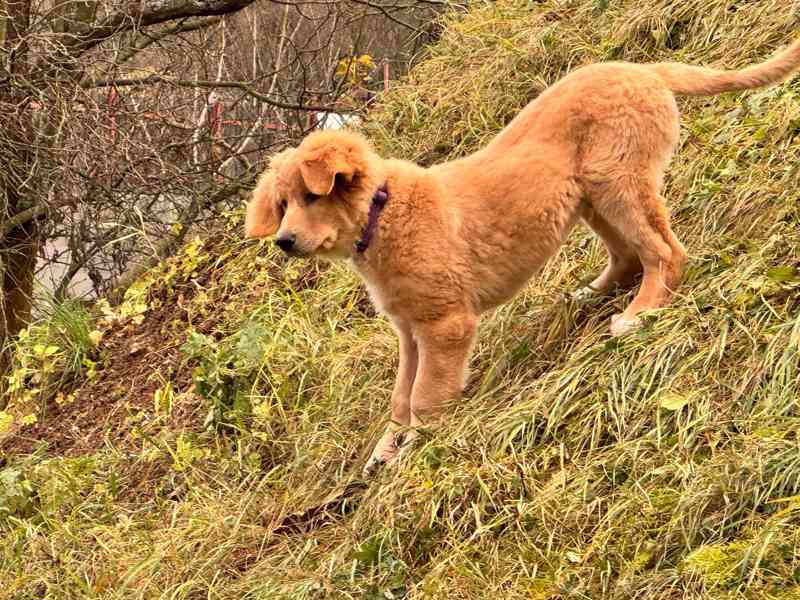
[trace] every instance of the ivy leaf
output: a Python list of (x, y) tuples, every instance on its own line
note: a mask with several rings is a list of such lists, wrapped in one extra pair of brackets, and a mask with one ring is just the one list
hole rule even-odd
[(193, 330), (188, 333), (186, 342), (180, 347), (181, 352), (188, 358), (202, 357), (205, 353), (209, 353), (213, 351), (214, 342), (213, 339), (199, 332)]
[(250, 364), (257, 365), (262, 357), (264, 345), (269, 333), (265, 326), (255, 321), (249, 321), (242, 328), (236, 347), (236, 351), (239, 356)]

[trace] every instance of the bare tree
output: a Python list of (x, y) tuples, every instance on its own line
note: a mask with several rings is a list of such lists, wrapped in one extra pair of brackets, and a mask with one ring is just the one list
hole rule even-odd
[[(396, 77), (435, 29), (435, 15), (450, 3), (436, 0), (203, 0), (0, 0), (0, 347), (4, 348), (30, 318), (36, 273), (59, 297), (73, 293), (106, 294), (118, 298), (141, 271), (172, 251), (192, 227), (237, 204), (248, 189), (265, 155), (299, 138), (329, 115), (361, 110), (382, 89), (382, 61), (390, 62)], [(77, 275), (86, 276), (81, 289), (74, 288)], [(6, 370), (6, 357), (0, 354), (0, 377)]]

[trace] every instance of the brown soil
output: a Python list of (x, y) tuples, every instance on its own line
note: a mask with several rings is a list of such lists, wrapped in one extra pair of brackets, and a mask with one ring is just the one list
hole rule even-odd
[[(192, 364), (183, 364), (180, 348), (188, 328), (189, 313), (186, 309), (198, 288), (213, 289), (221, 269), (200, 272), (196, 278), (176, 286), (169, 295), (163, 290), (157, 290), (150, 300), (158, 307), (147, 311), (141, 323), (116, 324), (104, 337), (100, 349), (100, 367), (94, 379), (73, 390), (74, 400), (61, 404), (51, 400), (37, 422), (0, 441), (0, 456), (27, 454), (45, 444), (47, 454), (74, 456), (93, 452), (107, 444), (124, 449), (132, 447), (137, 442), (130, 434), (138, 419), (149, 419), (154, 410), (153, 393), (170, 380), (176, 393), (190, 390)], [(197, 427), (203, 420), (201, 400), (178, 404), (170, 415), (170, 427), (176, 431)], [(214, 256), (225, 241), (221, 238), (207, 241), (205, 250)], [(211, 330), (223, 316), (217, 314), (197, 325), (198, 329)], [(226, 290), (227, 296), (240, 290)]]
[[(0, 443), (0, 452), (11, 454), (28, 454), (46, 441), (48, 453), (63, 455), (76, 455), (92, 452), (107, 443), (122, 446), (132, 427), (131, 417), (140, 410), (153, 412), (153, 393), (165, 383), (157, 375), (174, 371), (170, 376), (175, 390), (186, 389), (191, 381), (191, 372), (187, 366), (180, 366), (179, 342), (165, 335), (165, 326), (187, 315), (176, 303), (168, 303), (160, 308), (148, 312), (145, 319), (138, 325), (131, 323), (107, 335), (102, 344), (103, 366), (94, 379), (76, 390), (73, 401), (59, 405), (51, 401), (37, 422)], [(173, 418), (184, 417), (188, 415), (174, 415)]]
[[(170, 291), (159, 289), (151, 292), (150, 303), (154, 308), (145, 313), (143, 321), (115, 324), (101, 342), (98, 372), (93, 380), (82, 382), (73, 392), (74, 400), (60, 404), (51, 400), (35, 424), (23, 427), (0, 441), (0, 464), (5, 456), (28, 454), (43, 447), (48, 455), (76, 456), (91, 453), (107, 445), (129, 451), (141, 446), (141, 439), (130, 434), (138, 426), (145, 430), (154, 417), (154, 393), (170, 381), (175, 394), (183, 394), (181, 401), (175, 404), (166, 424), (172, 432), (197, 431), (201, 428), (208, 409), (203, 399), (192, 393), (192, 362), (186, 363), (180, 350), (190, 326), (203, 333), (212, 335), (225, 316), (220, 310), (210, 310), (206, 318), (190, 317), (192, 300), (197, 290), (203, 289), (210, 295), (214, 306), (223, 306), (236, 295), (242, 306), (254, 303), (266, 292), (263, 286), (253, 286), (248, 282), (234, 286), (221, 284), (225, 266), (214, 262), (232, 241), (221, 234), (205, 241), (204, 250), (212, 256), (209, 267), (190, 280), (177, 285)], [(310, 262), (306, 271), (292, 281), (284, 282), (279, 263), (269, 279), (299, 290), (315, 287), (327, 264)], [(364, 289), (357, 307), (366, 314), (375, 315)], [(68, 389), (62, 389), (62, 395), (67, 396)]]

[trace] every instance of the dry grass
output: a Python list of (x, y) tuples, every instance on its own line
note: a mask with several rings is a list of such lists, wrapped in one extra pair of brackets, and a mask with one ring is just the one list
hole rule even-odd
[[(395, 340), (386, 322), (369, 314), (357, 279), (341, 266), (320, 270), (282, 260), (232, 237), (226, 253), (202, 263), (217, 276), (188, 306), (198, 324), (212, 312), (225, 316), (187, 351), (206, 397), (175, 389), (170, 401), (131, 417), (140, 450), (131, 454), (112, 447), (88, 457), (14, 456), (0, 473), (0, 530), (7, 542), (0, 550), (0, 596), (15, 598), (614, 598), (800, 598), (800, 324), (799, 85), (795, 80), (770, 91), (685, 102), (682, 147), (670, 171), (667, 191), (679, 235), (692, 255), (686, 280), (672, 306), (653, 315), (644, 330), (616, 341), (607, 336), (608, 319), (631, 295), (575, 306), (564, 295), (592, 277), (605, 261), (601, 246), (582, 230), (521, 296), (483, 321), (468, 394), (447, 423), (429, 434), (397, 471), (387, 471), (364, 490), (357, 475), (383, 422), (396, 359)], [(765, 57), (791, 38), (797, 22), (791, 0), (546, 0), (537, 3), (500, 0), (447, 20), (443, 38), (374, 116), (367, 129), (382, 151), (426, 162), (461, 155), (485, 143), (538, 89), (581, 63), (600, 59), (679, 60), (737, 66)], [(203, 410), (194, 430), (176, 432), (165, 425), (163, 412), (199, 403)], [(167, 267), (153, 281), (149, 298), (160, 295)]]

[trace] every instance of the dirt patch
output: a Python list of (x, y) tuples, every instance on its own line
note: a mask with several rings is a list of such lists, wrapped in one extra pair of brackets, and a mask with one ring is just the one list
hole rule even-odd
[(48, 453), (62, 455), (78, 455), (93, 452), (107, 443), (124, 446), (138, 413), (153, 410), (153, 394), (170, 378), (176, 390), (185, 389), (191, 383), (191, 373), (188, 367), (182, 366), (178, 340), (165, 335), (165, 328), (176, 321), (185, 322), (186, 312), (174, 302), (148, 312), (141, 324), (131, 323), (107, 335), (102, 345), (103, 367), (92, 381), (85, 384), (74, 392), (74, 400), (60, 404), (51, 401), (36, 423), (25, 428), (0, 444), (0, 451), (9, 454), (28, 454), (45, 441)]
[[(214, 306), (224, 306), (236, 295), (244, 305), (264, 294), (264, 286), (254, 286), (248, 281), (235, 285), (223, 285), (225, 266), (218, 261), (232, 241), (222, 234), (205, 240), (203, 251), (211, 255), (208, 267), (199, 271), (194, 277), (170, 288), (155, 288), (150, 291), (149, 304), (156, 307), (146, 312), (142, 321), (117, 324), (104, 336), (101, 348), (101, 368), (92, 381), (85, 382), (73, 391), (73, 399), (60, 404), (51, 400), (36, 423), (24, 427), (0, 442), (0, 456), (29, 454), (44, 444), (46, 454), (72, 456), (91, 453), (106, 445), (131, 451), (142, 443), (130, 433), (139, 425), (145, 427), (154, 415), (154, 393), (169, 381), (175, 394), (191, 391), (193, 363), (186, 363), (180, 350), (190, 326), (202, 333), (213, 335), (226, 316), (222, 310), (210, 310), (205, 318), (199, 318), (192, 303), (198, 291), (205, 290)], [(172, 410), (166, 424), (173, 432), (199, 431), (207, 412), (203, 399), (189, 393)], [(315, 287), (326, 266), (309, 262), (309, 269), (292, 281), (284, 283), (280, 262), (269, 265), (269, 281), (300, 290)], [(62, 390), (62, 396), (68, 396), (68, 390)]]
[[(0, 441), (0, 455), (28, 454), (45, 443), (47, 454), (72, 456), (90, 453), (107, 444), (123, 448), (131, 447), (136, 443), (130, 434), (135, 425), (154, 411), (153, 394), (169, 380), (177, 393), (191, 387), (191, 366), (183, 363), (180, 350), (189, 322), (189, 307), (197, 290), (209, 287), (220, 266), (202, 271), (195, 277), (176, 286), (170, 291), (156, 288), (150, 293), (149, 303), (155, 307), (145, 313), (140, 324), (132, 320), (114, 326), (105, 334), (100, 348), (101, 358), (96, 376), (72, 391), (72, 400), (59, 404), (51, 399), (37, 422)], [(196, 412), (185, 405), (170, 415), (170, 426), (179, 431), (192, 426), (196, 420)], [(206, 241), (204, 250), (214, 256), (222, 250), (225, 241), (220, 235)], [(204, 325), (212, 328), (219, 318)], [(69, 396), (69, 390), (62, 390), (62, 396)]]

